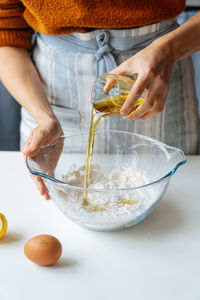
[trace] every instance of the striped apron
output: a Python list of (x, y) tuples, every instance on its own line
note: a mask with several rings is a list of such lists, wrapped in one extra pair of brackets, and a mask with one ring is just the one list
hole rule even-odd
[[(129, 58), (161, 36), (178, 27), (175, 19), (137, 28), (129, 29), (118, 29), (106, 30), (100, 29), (85, 33), (75, 33), (68, 35), (48, 36), (37, 33), (35, 36), (32, 58), (35, 65), (39, 73), (48, 99), (66, 135), (73, 132), (89, 130), (91, 113), (92, 108), (91, 101), (91, 92), (92, 86), (97, 76), (105, 72), (108, 72), (124, 61)], [(195, 94), (192, 63), (189, 57), (175, 64), (173, 69), (168, 96), (163, 112), (153, 118), (145, 120), (128, 120), (124, 118), (108, 117), (103, 120), (100, 125), (99, 129), (114, 129), (127, 131), (141, 134), (152, 137), (165, 143), (182, 149), (187, 154), (197, 154), (198, 148), (198, 112), (196, 95)], [(25, 109), (22, 109), (22, 116), (20, 133), (21, 135), (21, 145), (25, 142), (32, 129), (36, 126), (35, 122)]]

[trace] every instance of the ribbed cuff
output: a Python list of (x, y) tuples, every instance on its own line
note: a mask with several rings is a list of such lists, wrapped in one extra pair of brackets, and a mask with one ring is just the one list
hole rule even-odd
[(25, 49), (30, 50), (32, 46), (31, 41), (33, 31), (29, 29), (27, 30), (0, 30), (0, 47), (3, 46), (13, 46), (25, 48)]

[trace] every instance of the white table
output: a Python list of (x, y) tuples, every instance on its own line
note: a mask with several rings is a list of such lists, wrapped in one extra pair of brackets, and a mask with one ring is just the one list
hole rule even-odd
[[(31, 180), (20, 153), (14, 152), (0, 152), (0, 211), (6, 215), (9, 225), (8, 233), (0, 241), (0, 300), (54, 300), (83, 300), (147, 300), (200, 300), (200, 156), (188, 157), (188, 162), (178, 170), (174, 176), (164, 197), (152, 214), (136, 226), (125, 231), (110, 233), (103, 233), (91, 231), (83, 228), (67, 219), (58, 209), (53, 202), (43, 200)], [(51, 234), (57, 237), (63, 245), (63, 253), (61, 258), (54, 266), (42, 267), (34, 264), (24, 256), (23, 247), (27, 240), (38, 234)]]

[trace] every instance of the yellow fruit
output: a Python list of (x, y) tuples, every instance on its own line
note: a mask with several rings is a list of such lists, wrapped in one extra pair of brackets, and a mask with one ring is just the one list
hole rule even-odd
[(0, 238), (4, 236), (6, 232), (8, 227), (8, 223), (6, 218), (1, 212), (0, 214)]

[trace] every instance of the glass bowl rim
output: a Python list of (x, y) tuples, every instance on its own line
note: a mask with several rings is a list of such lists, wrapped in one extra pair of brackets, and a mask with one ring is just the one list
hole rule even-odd
[[(78, 191), (95, 192), (106, 192), (111, 193), (116, 192), (137, 190), (139, 189), (146, 188), (155, 184), (157, 184), (165, 180), (170, 178), (177, 170), (179, 167), (187, 162), (187, 160), (184, 153), (181, 149), (176, 147), (170, 146), (160, 141), (147, 136), (135, 133), (123, 131), (121, 130), (97, 130), (96, 134), (104, 132), (124, 133), (128, 135), (133, 135), (142, 138), (151, 142), (156, 145), (157, 145), (179, 152), (182, 156), (183, 159), (178, 162), (171, 171), (170, 171), (166, 174), (160, 178), (156, 180), (146, 184), (140, 186), (128, 188), (112, 189), (87, 188), (70, 184), (55, 178), (43, 173), (33, 170), (30, 166), (29, 162), (28, 161), (29, 159), (26, 155), (25, 159), (26, 165), (30, 173), (33, 175), (50, 180), (52, 182), (59, 184), (60, 187), (68, 187), (69, 189), (73, 189)], [(41, 147), (43, 148), (47, 148), (55, 144), (61, 138), (65, 139), (66, 138), (82, 135), (87, 134), (89, 134), (89, 131), (82, 131), (77, 133), (77, 132), (67, 135), (62, 135), (51, 144), (44, 146)]]

